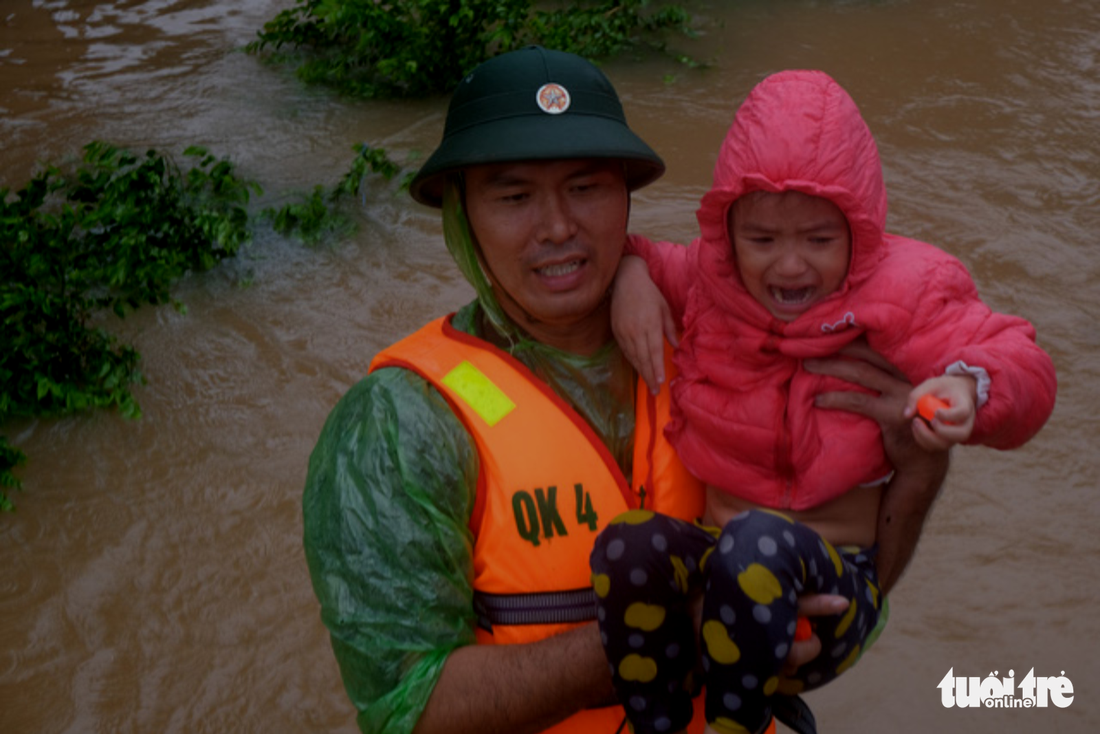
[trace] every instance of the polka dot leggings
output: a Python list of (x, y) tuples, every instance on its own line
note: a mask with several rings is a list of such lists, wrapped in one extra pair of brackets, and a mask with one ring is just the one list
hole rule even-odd
[[(763, 731), (771, 719), (773, 695), (792, 695), (826, 684), (857, 661), (866, 638), (876, 626), (880, 605), (873, 550), (836, 549), (809, 528), (774, 511), (756, 510), (740, 514), (721, 529), (707, 528), (641, 509), (619, 515), (598, 537), (590, 559), (601, 635), (616, 690), (636, 734), (681, 731), (691, 719), (696, 646), (689, 601), (695, 591), (705, 590), (701, 636), (707, 724), (722, 734)], [(791, 677), (781, 675), (796, 629), (798, 595), (807, 592), (845, 595), (851, 603), (843, 615), (813, 618), (815, 632), (822, 641), (822, 653)]]

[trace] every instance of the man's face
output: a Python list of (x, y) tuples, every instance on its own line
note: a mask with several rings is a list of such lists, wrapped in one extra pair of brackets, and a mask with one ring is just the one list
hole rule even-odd
[(784, 321), (793, 321), (812, 306), (841, 287), (847, 274), (851, 247), (850, 230), (844, 213), (829, 200), (793, 191), (774, 193), (757, 191), (742, 197), (733, 203), (729, 217), (729, 231), (742, 282), (751, 295), (775, 317)]
[(628, 196), (621, 164), (613, 160), (586, 159), (508, 163), (473, 166), (465, 170), (466, 211), (501, 308), (536, 339), (559, 348), (579, 353), (592, 353), (610, 338), (609, 310), (606, 295), (618, 267), (625, 239), (628, 214)]

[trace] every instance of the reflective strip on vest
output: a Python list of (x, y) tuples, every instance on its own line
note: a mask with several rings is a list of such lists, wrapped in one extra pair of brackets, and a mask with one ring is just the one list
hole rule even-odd
[(494, 625), (567, 624), (596, 620), (596, 595), (592, 588), (584, 588), (571, 591), (518, 594), (493, 594), (475, 591), (473, 601), (479, 627), (491, 632)]
[(491, 428), (516, 408), (515, 403), (481, 371), (465, 359), (444, 376), (440, 382), (449, 387), (471, 407)]

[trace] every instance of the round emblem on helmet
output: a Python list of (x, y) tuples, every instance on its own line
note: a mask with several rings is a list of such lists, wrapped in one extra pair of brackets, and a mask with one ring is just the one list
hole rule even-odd
[(548, 83), (540, 87), (536, 95), (536, 100), (539, 108), (544, 112), (550, 114), (560, 114), (564, 112), (569, 108), (571, 101), (569, 93), (564, 87), (556, 83)]

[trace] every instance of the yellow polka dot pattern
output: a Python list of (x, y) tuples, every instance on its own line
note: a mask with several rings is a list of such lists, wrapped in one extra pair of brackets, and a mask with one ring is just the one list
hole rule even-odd
[(847, 631), (853, 620), (855, 619), (858, 605), (856, 600), (852, 599), (847, 610), (836, 627), (835, 636), (838, 638), (843, 636)]
[(763, 687), (764, 696), (772, 696), (775, 692), (777, 690), (779, 681), (777, 677), (773, 676), (766, 681)]
[(610, 578), (607, 574), (593, 574), (591, 579), (595, 592), (599, 598), (605, 598), (609, 592), (611, 583)]
[(703, 625), (702, 636), (706, 644), (708, 653), (715, 662), (728, 665), (737, 662), (740, 658), (741, 654), (738, 647), (729, 636), (725, 626), (717, 620), (709, 620)]
[(879, 610), (879, 592), (878, 588), (874, 584), (869, 581), (866, 581), (867, 585), (871, 592), (872, 596), (872, 603), (874, 608)]
[(630, 654), (623, 659), (619, 666), (619, 675), (626, 681), (636, 681), (644, 683), (650, 682), (656, 677), (657, 671), (657, 666), (655, 661), (651, 658), (647, 657), (643, 657), (637, 654)]
[(624, 523), (630, 525), (640, 525), (648, 521), (653, 518), (655, 513), (649, 510), (635, 509), (637, 510), (630, 510), (619, 515), (612, 520), (610, 524), (617, 524)]
[(774, 516), (784, 520), (792, 524), (794, 523), (793, 519), (787, 515), (767, 508), (758, 508), (757, 511), (766, 513)]
[(775, 575), (766, 567), (758, 563), (754, 563), (737, 575), (738, 583), (743, 592), (756, 603), (768, 606), (775, 599), (782, 595), (782, 587)]
[(780, 693), (787, 696), (796, 695), (802, 693), (805, 688), (805, 683), (801, 680), (786, 678), (780, 678), (777, 687)]
[(846, 658), (837, 667), (836, 672), (837, 676), (843, 673), (857, 662), (860, 656), (861, 646), (857, 644)]
[(838, 579), (843, 576), (843, 564), (836, 550), (831, 543), (822, 540), (834, 565)]
[(656, 605), (651, 605), (641, 602), (635, 602), (628, 607), (625, 613), (625, 624), (629, 627), (646, 631), (653, 631), (662, 625), (666, 615), (666, 611), (663, 607)]
[(719, 717), (714, 721), (708, 722), (709, 726), (718, 734), (752, 734), (749, 730), (743, 726), (726, 717)]
[(688, 590), (690, 574), (682, 559), (677, 556), (670, 556), (670, 562), (673, 568), (674, 578), (681, 593), (686, 594)]
[(707, 562), (713, 553), (714, 551), (714, 546), (706, 550), (701, 557), (699, 564), (700, 571), (705, 571)]
[[(667, 542), (664, 557), (670, 565), (663, 570), (662, 581), (677, 599), (688, 593), (697, 576), (718, 573), (731, 597), (740, 591), (736, 616), (736, 631), (719, 619), (704, 618), (700, 635), (708, 660), (718, 666), (755, 666), (759, 655), (767, 666), (750, 668), (762, 683), (743, 688), (712, 712), (716, 719), (707, 723), (716, 734), (746, 734), (763, 702), (760, 696), (799, 695), (812, 686), (797, 676), (782, 676), (773, 658), (789, 648), (789, 634), (784, 641), (781, 630), (788, 630), (790, 584), (806, 583), (811, 575), (816, 583), (826, 583), (835, 569), (835, 580), (844, 579), (849, 605), (829, 635), (834, 641), (827, 643), (844, 657), (831, 676), (824, 668), (820, 672), (826, 681), (855, 665), (862, 653), (863, 617), (874, 621), (882, 596), (874, 581), (864, 576), (868, 561), (858, 548), (835, 547), (818, 535), (805, 532), (791, 518), (779, 512), (759, 511), (782, 521), (755, 519), (737, 532), (749, 535), (743, 542), (740, 534), (732, 552), (713, 555), (718, 546), (691, 538), (692, 545), (677, 546), (661, 516), (647, 510), (632, 510), (618, 516), (611, 524), (643, 527), (636, 531), (623, 527), (624, 537), (646, 539), (656, 537), (629, 533), (660, 533)], [(650, 595), (646, 601), (636, 601), (610, 615), (619, 620), (616, 635), (630, 629), (629, 653), (625, 635), (614, 658), (618, 656), (616, 689), (623, 683), (660, 686), (661, 690), (673, 690), (664, 680), (675, 666), (659, 653), (665, 652), (662, 635), (674, 628), (674, 601)], [(611, 598), (612, 575), (616, 577), (616, 593), (625, 592), (619, 585), (633, 589), (633, 582), (624, 584), (614, 571), (592, 575), (592, 584), (600, 600)], [(785, 565), (757, 555), (776, 556), (776, 549), (786, 551), (783, 541), (798, 552), (796, 558), (779, 556)], [(697, 522), (696, 526), (716, 539), (731, 531), (705, 527)], [(619, 569), (628, 573), (636, 567), (624, 563)], [(648, 703), (652, 694), (647, 690), (639, 693)], [(690, 690), (681, 678), (676, 689)], [(767, 649), (757, 642), (764, 638)], [(629, 597), (616, 602), (631, 602)], [(730, 634), (739, 635), (736, 643)]]

